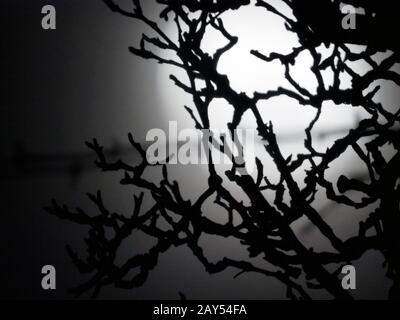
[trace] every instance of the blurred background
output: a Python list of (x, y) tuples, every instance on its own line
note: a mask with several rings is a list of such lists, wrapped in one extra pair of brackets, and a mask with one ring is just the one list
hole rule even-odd
[[(43, 209), (55, 197), (59, 202), (94, 210), (85, 193), (101, 189), (109, 210), (128, 213), (132, 210), (134, 189), (118, 185), (120, 176), (98, 172), (93, 163), (94, 157), (83, 143), (95, 137), (108, 148), (108, 152), (134, 162), (138, 158), (127, 146), (127, 133), (132, 132), (138, 141), (145, 141), (146, 132), (154, 127), (167, 130), (169, 121), (177, 121), (179, 128), (192, 128), (192, 121), (182, 107), (191, 100), (167, 79), (172, 69), (133, 56), (128, 50), (128, 46), (137, 44), (144, 29), (140, 24), (113, 13), (99, 0), (36, 1), (2, 0), (0, 11), (3, 37), (1, 43), (2, 97), (0, 103), (0, 215), (0, 297), (10, 299), (59, 299), (70, 298), (65, 289), (83, 281), (64, 250), (67, 243), (84, 254), (83, 239), (87, 230), (48, 215)], [(189, 299), (286, 299), (286, 288), (276, 280), (248, 274), (232, 279), (237, 272), (230, 269), (221, 274), (209, 276), (187, 248), (172, 249), (161, 257), (160, 262), (143, 287), (129, 291), (110, 288), (99, 294), (102, 299), (177, 299), (181, 291)], [(281, 38), (285, 31), (281, 20), (263, 11), (260, 16), (251, 8), (238, 13), (226, 13), (227, 29), (243, 38), (236, 49), (221, 61), (221, 71), (229, 75), (233, 87), (239, 91), (269, 89), (283, 82), (280, 66), (259, 67), (248, 53), (248, 49), (271, 51), (289, 52), (298, 39), (293, 37)], [(271, 101), (266, 118), (275, 121), (284, 149), (289, 153), (303, 151), (301, 129), (313, 118), (313, 113), (293, 105), (293, 101)], [(383, 258), (376, 252), (368, 252), (357, 264), (357, 290), (354, 297), (369, 299), (385, 299), (389, 286), (382, 268)], [(321, 125), (319, 147), (325, 148), (359, 121), (364, 115), (356, 110), (344, 111), (327, 106), (328, 116)], [(316, 203), (321, 213), (329, 211), (324, 217), (344, 237), (353, 235), (363, 214), (349, 214), (348, 208), (334, 207), (322, 196)], [(205, 171), (193, 170), (196, 166), (176, 166), (171, 169), (172, 174), (181, 184), (188, 199), (207, 185)], [(211, 259), (228, 255), (243, 257), (247, 253), (238, 243), (211, 238), (204, 240)], [(328, 248), (316, 231), (304, 221), (295, 226), (301, 240), (317, 249)], [(53, 264), (57, 271), (57, 291), (43, 291), (40, 286), (42, 265)], [(41, 8), (47, 4), (55, 5), (57, 12), (57, 30), (45, 32), (41, 27)], [(355, 155), (349, 155), (332, 171), (332, 178), (340, 172), (359, 173)], [(224, 127), (223, 115), (232, 112), (229, 106), (216, 102), (212, 119), (214, 127)], [(398, 88), (387, 86), (379, 96), (394, 108), (399, 99)], [(145, 250), (149, 243), (145, 238), (137, 237), (123, 249), (129, 254)], [(296, 71), (302, 82), (310, 84), (306, 70), (308, 57), (304, 57), (303, 69)], [(246, 128), (253, 126), (251, 117), (245, 117), (241, 125)], [(262, 22), (266, 33), (255, 34)], [(211, 37), (208, 42), (211, 48), (218, 40)], [(329, 298), (318, 291), (315, 298)], [(146, 4), (147, 10), (152, 10), (152, 5)]]

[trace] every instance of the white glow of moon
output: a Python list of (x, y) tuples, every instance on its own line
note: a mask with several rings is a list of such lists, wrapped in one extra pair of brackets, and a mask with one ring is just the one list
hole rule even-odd
[[(225, 12), (221, 17), (228, 32), (233, 35), (238, 37), (238, 43), (221, 57), (218, 66), (218, 71), (228, 76), (232, 88), (238, 92), (244, 92), (250, 96), (256, 92), (265, 92), (282, 87), (293, 89), (285, 77), (284, 69), (279, 61), (267, 63), (252, 55), (250, 51), (254, 49), (266, 55), (275, 52), (286, 54), (291, 53), (292, 49), (299, 46), (297, 35), (286, 30), (283, 19), (253, 4), (236, 10)], [(302, 106), (295, 100), (282, 96), (265, 101), (260, 101), (257, 106), (265, 122), (272, 121), (283, 153), (286, 156), (307, 152), (304, 146), (305, 130), (316, 114), (316, 110), (309, 106)], [(338, 106), (329, 101), (324, 103), (322, 115), (316, 124), (313, 144), (315, 149), (324, 152), (339, 136), (343, 136), (364, 116), (360, 109), (349, 106)], [(193, 127), (193, 123), (188, 114), (183, 110), (183, 105), (193, 106), (190, 96), (172, 83), (166, 80), (170, 74), (174, 74), (184, 82), (187, 78), (184, 73), (171, 67), (160, 66), (159, 79), (160, 102), (165, 113), (166, 122), (170, 120), (177, 120), (181, 128)], [(312, 56), (305, 51), (299, 55), (294, 66), (291, 67), (291, 74), (296, 81), (312, 93), (316, 93), (317, 81), (314, 74), (311, 70)], [(224, 130), (233, 113), (233, 108), (222, 99), (215, 99), (210, 106), (209, 115), (212, 129)], [(210, 28), (202, 42), (202, 49), (211, 54), (228, 42), (216, 31)], [(239, 128), (257, 128), (251, 112), (246, 112), (240, 124)], [(257, 156), (262, 153), (265, 158), (265, 150), (262, 143), (256, 143), (255, 149)], [(317, 48), (322, 55), (329, 56), (331, 48)], [(331, 77), (330, 73), (324, 73), (323, 77), (328, 87)], [(343, 76), (341, 80), (344, 87), (350, 86), (350, 80)], [(287, 10), (281, 2), (276, 1), (278, 9)], [(345, 162), (349, 163), (356, 158), (352, 155), (348, 155)], [(176, 33), (175, 27), (172, 23), (168, 34)], [(296, 173), (297, 179), (302, 180), (304, 173)], [(269, 170), (269, 174), (277, 178), (277, 172)], [(274, 168), (274, 164), (266, 160)], [(359, 65), (360, 70), (364, 67)]]
[[(281, 18), (253, 4), (234, 11), (227, 11), (221, 17), (227, 30), (233, 35), (239, 38), (238, 43), (221, 57), (218, 67), (219, 73), (227, 75), (234, 90), (247, 93), (251, 97), (255, 91), (264, 92), (276, 89), (280, 86), (291, 89), (289, 82), (285, 79), (283, 66), (278, 61), (267, 63), (250, 54), (250, 50), (255, 49), (266, 55), (272, 52), (285, 53), (290, 53), (293, 48), (299, 46), (297, 37), (294, 33), (287, 31)], [(316, 113), (311, 107), (301, 106), (294, 100), (283, 97), (259, 103), (259, 109), (266, 122), (272, 120), (278, 135), (294, 136), (302, 133)], [(186, 78), (182, 72), (163, 66), (159, 74), (162, 108), (166, 110), (166, 119), (175, 119), (168, 109), (172, 110), (176, 114), (184, 113), (182, 105), (192, 105), (190, 97), (172, 84), (166, 84), (166, 79), (171, 73), (175, 74), (185, 81)], [(292, 72), (294, 79), (311, 92), (315, 92), (317, 84), (316, 78), (310, 69), (312, 61), (310, 54), (303, 53), (298, 58)], [(342, 106), (337, 106), (337, 112), (329, 112), (329, 118), (324, 119), (322, 127), (327, 131), (340, 128), (344, 129), (353, 127), (357, 116), (356, 109)], [(212, 128), (221, 129), (226, 128), (226, 123), (233, 111), (231, 106), (227, 105), (222, 99), (217, 99), (211, 104), (209, 113)], [(202, 48), (211, 54), (228, 42), (218, 32), (210, 28), (202, 42)], [(252, 115), (245, 114), (240, 126), (254, 128), (255, 124)], [(190, 124), (188, 115), (184, 114), (177, 120)], [(327, 109), (334, 108), (332, 104), (327, 103)], [(285, 10), (284, 6), (280, 7), (278, 0), (278, 8)], [(329, 74), (324, 77), (329, 80)], [(170, 29), (176, 28), (172, 24)], [(345, 78), (341, 80), (348, 83)]]

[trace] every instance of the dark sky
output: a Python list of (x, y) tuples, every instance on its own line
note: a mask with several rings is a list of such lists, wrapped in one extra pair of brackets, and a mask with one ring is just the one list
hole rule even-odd
[[(105, 183), (101, 175), (85, 176), (73, 185), (68, 175), (53, 173), (46, 163), (34, 176), (11, 166), (9, 160), (19, 151), (41, 154), (76, 153), (88, 152), (83, 142), (96, 137), (104, 143), (125, 143), (128, 132), (133, 131), (139, 135), (145, 132), (146, 125), (155, 126), (152, 122), (157, 122), (158, 113), (154, 111), (158, 103), (153, 84), (156, 79), (156, 68), (151, 64), (138, 60), (128, 52), (128, 47), (135, 39), (136, 25), (111, 13), (101, 1), (36, 1), (9, 0), (1, 2), (1, 14), (6, 38), (2, 42), (3, 83), (0, 124), (1, 157), (3, 170), (0, 186), (2, 192), (3, 214), (1, 250), (1, 276), (2, 289), (0, 295), (6, 297), (31, 298), (64, 297), (66, 284), (73, 285), (74, 271), (66, 256), (64, 246), (79, 230), (48, 216), (42, 209), (53, 197), (76, 205), (81, 204), (87, 191), (95, 191)], [(57, 267), (59, 288), (54, 292), (47, 293), (40, 289), (40, 267), (45, 264), (53, 264)], [(53, 4), (57, 11), (57, 30), (45, 32), (41, 27), (41, 7), (46, 4)], [(57, 167), (67, 166), (68, 161)]]
[[(106, 200), (113, 210), (131, 210), (131, 190), (118, 186), (119, 177), (112, 174), (103, 174), (93, 170), (74, 180), (68, 175), (43, 167), (36, 176), (10, 164), (10, 159), (20, 152), (44, 154), (75, 153), (86, 153), (85, 141), (95, 137), (108, 145), (121, 144), (125, 146), (127, 133), (132, 131), (141, 141), (149, 128), (164, 126), (169, 117), (159, 110), (163, 102), (158, 91), (160, 65), (142, 60), (129, 53), (128, 46), (136, 43), (142, 29), (135, 23), (112, 12), (99, 0), (44, 1), (40, 0), (2, 0), (0, 13), (5, 40), (1, 40), (3, 91), (0, 108), (0, 160), (3, 168), (0, 183), (1, 196), (0, 245), (0, 298), (49, 299), (70, 297), (65, 294), (66, 287), (80, 283), (82, 279), (71, 263), (64, 249), (66, 243), (81, 249), (85, 231), (48, 215), (43, 209), (54, 197), (62, 203), (91, 208), (84, 194), (89, 191), (104, 190)], [(183, 248), (173, 250), (164, 257), (144, 287), (131, 291), (108, 289), (100, 298), (178, 298), (178, 291), (184, 292), (188, 298), (285, 298), (285, 288), (273, 279), (247, 275), (231, 280), (236, 271), (228, 270), (225, 274), (209, 276), (187, 250)], [(40, 268), (46, 264), (54, 264), (57, 270), (57, 290), (46, 292), (40, 288)], [(53, 4), (57, 11), (57, 30), (45, 32), (41, 27), (41, 7), (46, 4)], [(363, 296), (385, 296), (387, 287), (377, 277), (364, 286)], [(234, 246), (214, 243), (213, 254), (228, 252), (239, 255)], [(147, 243), (142, 239), (133, 239), (134, 247), (138, 250)], [(371, 253), (366, 263), (380, 258)], [(363, 277), (371, 276), (367, 271)]]

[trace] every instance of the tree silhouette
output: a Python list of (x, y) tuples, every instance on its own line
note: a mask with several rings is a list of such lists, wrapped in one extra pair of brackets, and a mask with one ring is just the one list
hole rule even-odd
[[(240, 10), (241, 6), (253, 4), (245, 0), (228, 1), (196, 0), (156, 0), (165, 7), (160, 13), (160, 18), (175, 23), (178, 33), (175, 41), (167, 35), (158, 22), (150, 19), (145, 13), (139, 0), (133, 0), (132, 10), (125, 9), (113, 0), (103, 0), (113, 12), (142, 22), (154, 32), (155, 36), (142, 35), (139, 47), (128, 48), (134, 55), (178, 68), (186, 72), (188, 83), (171, 74), (174, 84), (192, 96), (194, 108), (186, 107), (197, 129), (210, 129), (209, 106), (213, 100), (222, 98), (233, 107), (234, 112), (228, 126), (233, 136), (245, 112), (250, 113), (256, 118), (258, 135), (265, 141), (266, 156), (271, 157), (281, 176), (276, 184), (271, 182), (261, 160), (256, 158), (258, 177), (238, 173), (239, 164), (235, 163), (221, 177), (217, 172), (210, 153), (208, 187), (194, 199), (184, 199), (178, 182), (169, 180), (167, 164), (150, 164), (146, 158), (146, 150), (129, 134), (129, 143), (141, 156), (141, 163), (135, 166), (121, 160), (111, 161), (96, 139), (86, 144), (97, 154), (96, 166), (103, 171), (123, 172), (124, 176), (120, 184), (134, 186), (144, 191), (135, 197), (134, 212), (129, 216), (111, 212), (104, 205), (101, 193), (88, 195), (100, 212), (93, 216), (80, 209), (73, 211), (55, 201), (46, 210), (56, 216), (90, 228), (86, 242), (88, 256), (82, 259), (70, 246), (68, 252), (79, 271), (91, 275), (90, 280), (71, 290), (76, 296), (91, 291), (94, 298), (105, 285), (129, 289), (143, 285), (162, 254), (174, 246), (187, 246), (209, 273), (219, 273), (230, 267), (236, 268), (240, 274), (250, 272), (277, 278), (287, 287), (287, 297), (293, 299), (312, 299), (309, 290), (327, 290), (335, 299), (352, 299), (351, 294), (342, 288), (339, 276), (342, 266), (358, 259), (369, 249), (379, 250), (385, 258), (387, 275), (394, 283), (390, 291), (390, 298), (400, 298), (400, 240), (398, 236), (400, 188), (398, 184), (400, 173), (400, 156), (399, 111), (393, 113), (374, 99), (380, 87), (367, 90), (376, 80), (389, 80), (400, 86), (400, 75), (392, 69), (400, 60), (396, 51), (378, 63), (372, 56), (382, 48), (371, 42), (361, 53), (354, 53), (342, 38), (331, 29), (340, 23), (339, 1), (317, 1), (320, 10), (330, 7), (323, 18), (317, 15), (311, 16), (303, 1), (282, 0), (291, 10), (293, 16), (287, 16), (267, 1), (257, 0), (256, 6), (280, 16), (284, 21), (288, 31), (297, 34), (300, 44), (288, 54), (274, 53), (267, 55), (255, 50), (250, 53), (266, 62), (279, 61), (284, 67), (289, 86), (250, 95), (233, 89), (227, 76), (217, 70), (219, 59), (237, 43), (238, 39), (224, 27), (223, 12), (227, 10)], [(278, 143), (273, 124), (265, 122), (257, 106), (258, 102), (267, 100), (283, 95), (315, 110), (315, 117), (306, 129), (305, 147), (307, 152), (292, 159), (284, 156)], [(312, 132), (323, 111), (325, 101), (333, 101), (336, 105), (361, 106), (371, 117), (364, 119), (323, 153), (314, 149)], [(331, 201), (357, 209), (378, 205), (359, 226), (358, 235), (342, 240), (314, 207), (317, 190), (323, 190)], [(248, 250), (249, 260), (237, 260), (226, 257), (215, 263), (209, 260), (199, 240), (203, 234), (237, 238)], [(326, 179), (326, 172), (330, 165), (350, 148), (358, 155), (360, 164), (367, 168), (367, 176), (361, 179), (342, 175), (336, 183)], [(303, 244), (290, 225), (306, 216), (330, 243), (335, 250), (319, 252)], [(118, 247), (134, 232), (142, 232), (154, 238), (157, 242), (147, 253), (132, 256), (120, 265), (116, 261)], [(311, 70), (318, 83), (316, 92), (312, 93), (293, 78), (292, 69), (301, 53), (308, 53), (313, 59)], [(201, 49), (201, 42), (210, 28), (222, 35), (228, 43), (211, 55)], [(227, 222), (222, 224), (213, 221), (204, 215), (204, 203), (210, 199), (226, 212)], [(238, 200), (224, 184), (225, 178), (237, 185), (249, 200), (249, 206)], [(145, 171), (161, 165), (163, 176), (161, 182), (157, 184), (145, 179)], [(351, 69), (350, 62), (362, 60), (371, 65), (371, 70), (362, 75)], [(302, 188), (294, 177), (294, 172), (305, 164), (309, 165)], [(271, 269), (256, 266), (249, 259), (260, 256), (271, 265)], [(396, 151), (389, 161), (382, 155), (382, 146), (392, 145)], [(142, 209), (144, 193), (150, 193), (154, 203), (150, 209)], [(351, 88), (341, 87), (341, 77), (344, 73), (351, 77)], [(332, 47), (330, 55), (324, 59), (318, 50), (323, 45)], [(325, 69), (333, 73), (332, 85), (328, 85), (322, 74)], [(347, 195), (349, 191), (361, 192), (364, 196), (358, 202)], [(274, 202), (268, 201), (265, 191), (274, 193)], [(174, 58), (165, 58), (163, 51), (172, 51)], [(241, 222), (236, 225), (233, 221), (233, 215), (238, 215)], [(329, 271), (328, 265), (336, 265), (336, 272)], [(323, 27), (324, 21), (332, 21), (331, 27)], [(133, 277), (127, 274), (132, 270), (137, 271)], [(168, 228), (159, 226), (162, 219)], [(221, 148), (221, 152), (229, 152), (226, 148)], [(286, 193), (290, 201), (283, 200)]]

